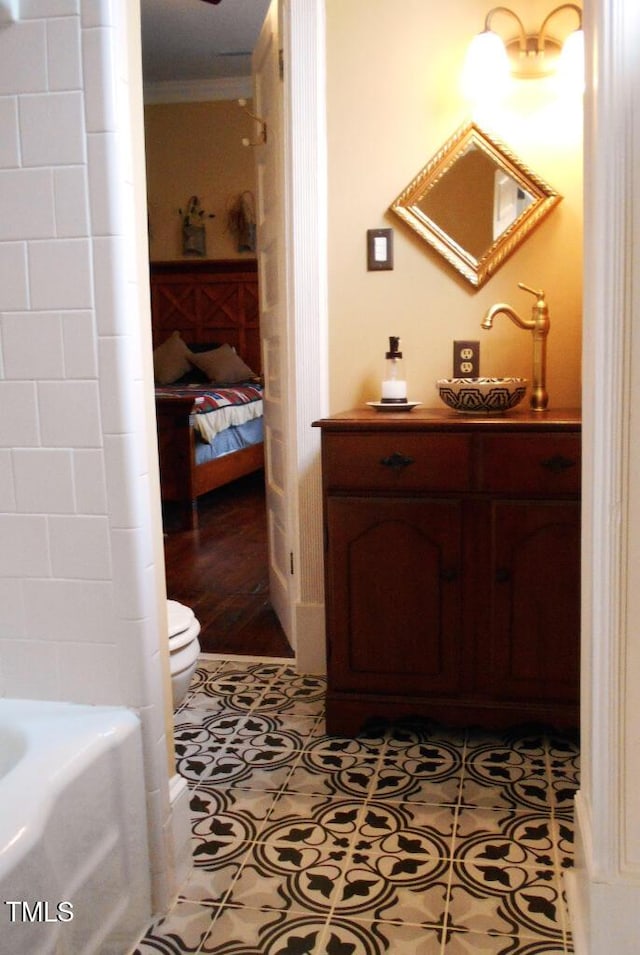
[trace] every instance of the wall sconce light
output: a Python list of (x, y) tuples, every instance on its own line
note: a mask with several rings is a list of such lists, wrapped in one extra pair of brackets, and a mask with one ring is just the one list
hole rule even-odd
[[(463, 71), (463, 87), (470, 92), (477, 91), (479, 86), (484, 89), (504, 83), (510, 74), (518, 78), (538, 78), (548, 76), (558, 71), (582, 79), (584, 68), (584, 37), (582, 29), (582, 10), (577, 4), (565, 3), (555, 8), (546, 16), (536, 33), (528, 33), (518, 15), (507, 7), (497, 6), (490, 10), (486, 16), (483, 32), (475, 36), (469, 47)], [(575, 12), (578, 18), (578, 27), (570, 33), (563, 43), (548, 34), (547, 29), (552, 18), (564, 10)], [(517, 29), (516, 35), (505, 41), (492, 28), (492, 21), (499, 15), (505, 15), (515, 22)]]
[(244, 147), (264, 145), (267, 141), (267, 122), (249, 110), (247, 106), (246, 99), (242, 98), (237, 101), (241, 108), (243, 108), (246, 114), (258, 124), (259, 128), (259, 137), (257, 141), (252, 141), (247, 138), (242, 138), (242, 143)]

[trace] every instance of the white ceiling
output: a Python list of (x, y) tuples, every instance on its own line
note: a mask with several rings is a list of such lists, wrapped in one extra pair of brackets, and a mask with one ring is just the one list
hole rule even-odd
[(250, 56), (259, 34), (270, 0), (223, 0), (217, 5), (197, 0), (141, 0), (143, 73), (145, 83), (249, 76), (251, 72)]

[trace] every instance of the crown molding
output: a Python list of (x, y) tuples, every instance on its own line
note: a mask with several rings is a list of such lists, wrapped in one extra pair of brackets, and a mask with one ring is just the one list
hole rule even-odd
[(251, 98), (253, 94), (252, 79), (249, 75), (244, 77), (222, 77), (206, 79), (165, 81), (145, 83), (143, 90), (145, 105), (187, 102), (199, 102)]

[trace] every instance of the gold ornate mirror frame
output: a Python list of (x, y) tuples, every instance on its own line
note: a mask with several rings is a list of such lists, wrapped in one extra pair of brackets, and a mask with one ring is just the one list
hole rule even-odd
[(394, 201), (390, 209), (477, 288), (483, 285), (561, 199), (560, 195), (516, 157), (507, 147), (472, 123), (468, 123), (455, 133)]

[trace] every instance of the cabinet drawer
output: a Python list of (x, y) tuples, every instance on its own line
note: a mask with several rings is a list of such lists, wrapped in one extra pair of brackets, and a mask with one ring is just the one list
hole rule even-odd
[(468, 435), (430, 434), (411, 432), (400, 432), (396, 435), (386, 432), (375, 434), (341, 434), (324, 433), (323, 438), (323, 468), (325, 489), (459, 491), (468, 490), (471, 480), (471, 445)]
[(518, 434), (483, 435), (481, 439), (479, 481), (481, 490), (486, 491), (531, 494), (579, 494), (581, 478), (581, 448), (580, 435), (575, 433), (561, 433), (551, 434), (530, 433)]

